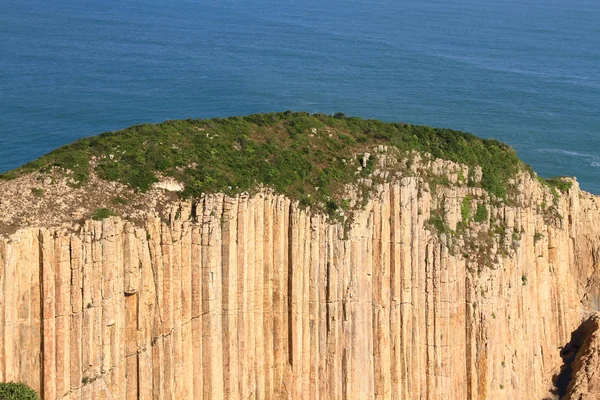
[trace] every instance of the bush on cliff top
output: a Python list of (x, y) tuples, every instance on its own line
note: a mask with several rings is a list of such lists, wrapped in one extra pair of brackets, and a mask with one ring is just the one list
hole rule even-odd
[(97, 208), (99, 209), (95, 209), (91, 216), (92, 220), (99, 221), (110, 217), (116, 215), (112, 210), (104, 208)]
[(40, 399), (36, 392), (24, 383), (18, 383), (11, 382), (7, 383), (0, 383), (0, 400), (40, 400)]
[(545, 180), (549, 185), (554, 187), (560, 191), (561, 192), (565, 193), (569, 191), (569, 190), (572, 186), (572, 182), (567, 180), (564, 180), (563, 177), (555, 177), (553, 178), (547, 179)]
[[(438, 158), (446, 159), (472, 166), (480, 165), (483, 172), (482, 187), (499, 198), (506, 198), (506, 182), (524, 165), (509, 146), (498, 141), (479, 138), (464, 132), (399, 123), (393, 123), (349, 117), (339, 113), (334, 116), (287, 111), (283, 113), (261, 114), (221, 119), (168, 121), (158, 124), (145, 124), (76, 141), (20, 168), (0, 176), (9, 179), (28, 172), (47, 171), (54, 166), (70, 170), (75, 181), (85, 183), (89, 176), (91, 159), (98, 177), (127, 184), (141, 191), (147, 190), (158, 178), (157, 174), (174, 177), (185, 184), (184, 196), (190, 197), (205, 193), (218, 191), (232, 194), (250, 190), (258, 184), (263, 184), (305, 204), (328, 204), (335, 196), (343, 185), (357, 180), (356, 165), (347, 162), (353, 155), (369, 151), (377, 144), (394, 146), (403, 151), (427, 152)], [(368, 171), (363, 171), (358, 176), (365, 176)]]

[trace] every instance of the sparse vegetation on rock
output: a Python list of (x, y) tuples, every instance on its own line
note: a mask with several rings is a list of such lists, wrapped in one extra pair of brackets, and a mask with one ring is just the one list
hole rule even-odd
[(115, 215), (113, 211), (106, 208), (99, 208), (94, 211), (94, 212), (91, 217), (93, 220), (98, 221), (108, 218)]
[[(171, 177), (184, 184), (183, 197), (195, 197), (202, 193), (221, 192), (229, 194), (251, 191), (259, 185), (267, 186), (304, 204), (326, 210), (334, 203), (337, 209), (341, 204), (341, 191), (345, 184), (353, 183), (372, 172), (375, 157), (360, 157), (376, 145), (387, 145), (407, 154), (413, 151), (430, 154), (435, 158), (446, 159), (472, 167), (470, 174), (475, 173), (475, 166), (481, 166), (481, 181), (472, 177), (461, 177), (472, 185), (479, 185), (498, 198), (507, 198), (508, 180), (519, 171), (529, 168), (520, 161), (512, 148), (496, 140), (482, 139), (467, 133), (445, 129), (348, 117), (341, 113), (332, 115), (289, 112), (261, 114), (221, 119), (167, 121), (160, 124), (145, 124), (76, 141), (20, 168), (0, 176), (7, 180), (29, 172), (49, 171), (54, 167), (65, 169), (75, 186), (87, 182), (92, 170), (102, 179), (124, 183), (139, 191), (146, 191), (163, 176)], [(435, 181), (432, 185), (448, 183)]]

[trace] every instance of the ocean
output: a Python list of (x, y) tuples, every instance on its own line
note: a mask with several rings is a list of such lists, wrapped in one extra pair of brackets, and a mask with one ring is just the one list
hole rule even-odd
[(584, 189), (600, 195), (600, 2), (596, 0), (380, 0), (230, 1), (80, 0), (0, 0), (0, 172), (12, 169), (76, 139), (141, 123), (184, 118), (205, 118), (287, 110), (332, 113), (452, 128), (507, 142), (542, 176), (575, 175)]

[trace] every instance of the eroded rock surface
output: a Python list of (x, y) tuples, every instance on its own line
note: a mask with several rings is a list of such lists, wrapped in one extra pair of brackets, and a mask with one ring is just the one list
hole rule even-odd
[(562, 399), (569, 400), (595, 400), (600, 399), (600, 313), (596, 312), (584, 321), (582, 324), (572, 336), (572, 339), (568, 346), (563, 349), (564, 352), (574, 352), (572, 361), (569, 366), (570, 372), (568, 385), (566, 393)]
[[(549, 395), (553, 376), (563, 363), (559, 351), (595, 301), (598, 291), (591, 282), (599, 274), (600, 224), (599, 199), (580, 191), (576, 184), (556, 202), (556, 213), (548, 217), (548, 189), (528, 178), (519, 183), (519, 202), (514, 205), (494, 205), (481, 189), (458, 184), (433, 190), (419, 177), (405, 177), (393, 183), (375, 184), (371, 198), (349, 227), (310, 213), (285, 197), (263, 192), (250, 196), (206, 195), (197, 202), (174, 202), (166, 219), (149, 212), (142, 226), (117, 218), (84, 222), (79, 230), (26, 226), (0, 239), (0, 380), (23, 380), (49, 399), (541, 399)], [(487, 220), (472, 224), (463, 237), (433, 230), (429, 220), (441, 212), (452, 232), (461, 223), (461, 207), (467, 203), (474, 211), (481, 202), (488, 204)], [(584, 367), (581, 387), (592, 391), (593, 376)], [(581, 357), (582, 364), (598, 355), (593, 352)], [(490, 245), (479, 249), (473, 246), (484, 242)]]

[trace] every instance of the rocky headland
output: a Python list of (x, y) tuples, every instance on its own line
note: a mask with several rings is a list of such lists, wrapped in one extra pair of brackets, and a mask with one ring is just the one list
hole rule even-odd
[[(0, 183), (0, 381), (23, 381), (47, 399), (555, 399), (599, 399), (598, 375), (600, 279), (600, 198), (580, 190), (574, 178), (544, 181), (519, 161), (509, 147), (457, 132), (331, 116), (286, 113), (222, 120), (174, 122), (127, 130), (81, 141), (7, 174)], [(238, 174), (231, 159), (247, 170)]]

